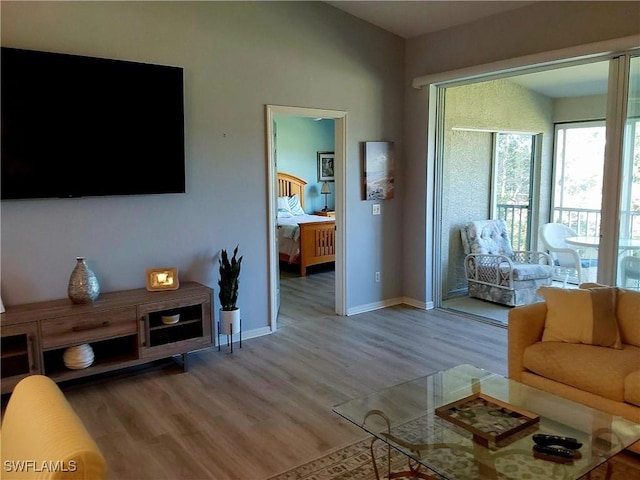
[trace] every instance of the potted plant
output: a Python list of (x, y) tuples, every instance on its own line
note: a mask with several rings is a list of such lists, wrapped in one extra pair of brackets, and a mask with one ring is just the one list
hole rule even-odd
[(219, 287), (220, 313), (219, 330), (221, 334), (231, 335), (240, 331), (240, 310), (236, 305), (238, 294), (239, 277), (243, 256), (237, 258), (238, 250), (238, 246), (233, 250), (233, 255), (230, 261), (226, 250), (222, 249), (219, 261), (219, 269), (220, 277), (218, 283)]

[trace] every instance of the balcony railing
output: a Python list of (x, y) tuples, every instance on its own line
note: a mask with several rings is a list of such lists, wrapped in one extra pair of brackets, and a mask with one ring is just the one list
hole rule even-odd
[[(580, 208), (555, 208), (553, 214), (553, 221), (570, 227), (580, 236), (598, 236), (600, 232), (601, 210)], [(505, 220), (510, 237), (513, 250), (528, 250), (529, 206), (525, 205), (498, 204), (497, 208), (498, 218)], [(631, 238), (640, 238), (640, 212), (635, 211), (631, 212), (622, 212), (621, 218), (627, 219), (627, 225), (623, 225), (622, 237)]]
[(529, 223), (529, 205), (505, 204), (497, 204), (497, 210), (498, 218), (505, 221), (510, 236), (510, 240), (513, 250), (529, 250), (529, 237), (528, 233)]
[(593, 209), (571, 208), (555, 208), (553, 214), (554, 222), (563, 224), (575, 231), (578, 236), (598, 236), (600, 231), (601, 211)]

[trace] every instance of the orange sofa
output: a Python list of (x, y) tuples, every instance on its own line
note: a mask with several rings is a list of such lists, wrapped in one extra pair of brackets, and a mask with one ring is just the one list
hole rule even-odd
[[(525, 384), (627, 419), (640, 424), (640, 292), (617, 289), (614, 311), (619, 329), (619, 340), (614, 347), (582, 343), (578, 341), (550, 341), (544, 338), (549, 314), (547, 301), (514, 308), (509, 312), (508, 335), (508, 377)], [(628, 449), (640, 455), (640, 440)]]

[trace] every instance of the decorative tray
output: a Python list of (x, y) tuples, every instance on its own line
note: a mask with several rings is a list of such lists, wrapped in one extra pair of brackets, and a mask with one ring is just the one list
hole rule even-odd
[(478, 443), (486, 445), (490, 442), (498, 443), (509, 436), (540, 422), (540, 417), (536, 414), (513, 406), (507, 403), (481, 393), (477, 393), (440, 407), (435, 410), (436, 415), (471, 432), (474, 440)]

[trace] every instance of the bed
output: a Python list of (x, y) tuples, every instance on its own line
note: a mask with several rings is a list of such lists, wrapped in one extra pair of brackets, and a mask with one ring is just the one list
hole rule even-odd
[(290, 264), (296, 264), (300, 266), (300, 276), (306, 276), (307, 267), (335, 261), (335, 219), (331, 217), (314, 215), (304, 213), (304, 197), (306, 181), (296, 176), (279, 171), (277, 175), (278, 189), (278, 226), (277, 230), (279, 254), (279, 259)]

